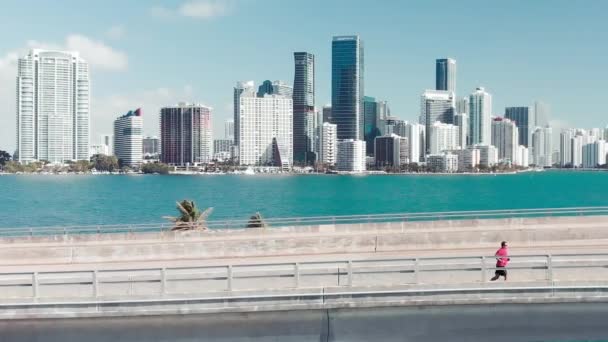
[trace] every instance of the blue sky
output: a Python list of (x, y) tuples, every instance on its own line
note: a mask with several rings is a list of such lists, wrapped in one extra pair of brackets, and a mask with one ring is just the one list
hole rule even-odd
[(307, 1), (275, 0), (77, 1), (24, 1), (3, 0), (0, 21), (0, 149), (15, 149), (15, 60), (31, 47), (77, 48), (92, 65), (92, 143), (98, 143), (99, 134), (111, 132), (112, 119), (134, 107), (144, 108), (145, 130), (152, 134), (157, 132), (159, 107), (181, 101), (200, 102), (214, 107), (215, 137), (222, 137), (223, 121), (232, 116), (232, 88), (237, 80), (293, 80), (293, 51), (309, 51), (317, 56), (317, 106), (330, 101), (331, 39), (333, 35), (359, 34), (365, 43), (365, 94), (388, 101), (395, 116), (415, 121), (419, 111), (419, 98), (424, 89), (434, 87), (434, 62), (436, 58), (450, 56), (458, 63), (457, 96), (469, 95), (480, 84), (493, 95), (495, 114), (503, 114), (505, 106), (526, 106), (538, 99), (550, 104), (552, 122), (557, 127), (606, 127), (608, 116), (604, 102), (608, 72), (604, 61), (608, 53), (608, 1), (522, 1), (407, 1), (311, 0)]

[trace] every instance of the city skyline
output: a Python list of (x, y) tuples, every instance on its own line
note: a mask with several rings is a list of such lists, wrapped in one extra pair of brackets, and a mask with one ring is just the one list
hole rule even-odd
[[(608, 6), (601, 3), (591, 3), (582, 8), (564, 1), (552, 7), (542, 3), (511, 2), (494, 9), (478, 9), (482, 22), (489, 25), (475, 37), (466, 36), (477, 32), (473, 24), (449, 25), (455, 41), (439, 34), (448, 27), (448, 21), (429, 30), (425, 39), (415, 37), (417, 23), (433, 16), (444, 17), (464, 12), (465, 6), (436, 1), (425, 4), (407, 5), (389, 1), (375, 10), (368, 5), (349, 9), (349, 14), (342, 19), (323, 23), (306, 35), (297, 36), (284, 45), (275, 40), (243, 42), (229, 46), (221, 41), (240, 35), (237, 28), (226, 30), (228, 26), (251, 16), (290, 22), (316, 9), (324, 9), (313, 15), (328, 19), (340, 9), (339, 3), (324, 4), (312, 2), (303, 12), (282, 16), (277, 13), (287, 13), (285, 5), (277, 1), (271, 11), (263, 14), (255, 1), (178, 1), (169, 5), (125, 4), (123, 17), (117, 18), (107, 6), (95, 7), (96, 18), (87, 21), (77, 20), (72, 27), (48, 24), (60, 15), (54, 7), (43, 3), (28, 11), (11, 2), (5, 4), (6, 11), (15, 14), (2, 22), (7, 28), (40, 11), (46, 14), (27, 27), (12, 33), (0, 44), (0, 106), (3, 125), (0, 129), (0, 147), (12, 152), (16, 146), (15, 100), (16, 59), (24, 56), (31, 47), (48, 47), (80, 51), (84, 59), (90, 63), (92, 88), (91, 139), (111, 132), (112, 119), (129, 108), (142, 107), (150, 116), (162, 107), (183, 101), (201, 103), (214, 107), (214, 137), (221, 137), (223, 121), (232, 115), (231, 89), (235, 81), (244, 79), (293, 81), (293, 51), (308, 51), (315, 55), (317, 108), (331, 101), (331, 40), (334, 35), (357, 34), (366, 42), (365, 93), (388, 101), (395, 116), (408, 121), (416, 121), (418, 96), (422, 90), (434, 88), (435, 59), (449, 57), (458, 61), (458, 97), (469, 95), (478, 86), (483, 86), (493, 95), (494, 115), (501, 115), (505, 107), (530, 106), (539, 98), (551, 106), (551, 124), (557, 133), (564, 127), (605, 127), (601, 106), (587, 99), (601, 98), (600, 86), (606, 75), (602, 69), (587, 73), (583, 56), (603, 55), (594, 41), (603, 41), (607, 30), (590, 19)], [(195, 48), (191, 54), (179, 55), (185, 62), (171, 63), (171, 54), (157, 49), (167, 40), (186, 41), (196, 34), (215, 38), (204, 40), (210, 49), (203, 59), (197, 57)], [(406, 24), (407, 20), (394, 20), (379, 28), (358, 22), (363, 14), (380, 12), (390, 13), (397, 19), (413, 19)], [(494, 27), (492, 20), (500, 16), (520, 19), (521, 25), (506, 31)], [(203, 13), (186, 4), (215, 3), (217, 12)], [(145, 134), (158, 135), (158, 125), (147, 120), (144, 127)], [(533, 15), (542, 11), (548, 15), (541, 25), (533, 20)], [(565, 18), (581, 25), (574, 25), (567, 31), (559, 27)], [(155, 30), (145, 31), (146, 24), (162, 25), (166, 33)], [(295, 28), (288, 27), (276, 39), (293, 35)], [(80, 13), (87, 10), (75, 2), (69, 11)], [(237, 63), (235, 57), (246, 52), (248, 63)], [(488, 41), (471, 49), (469, 45), (485, 37)], [(440, 2), (446, 13), (433, 10)], [(576, 49), (582, 57), (572, 56), (571, 49)], [(525, 56), (511, 52), (526, 49)], [(395, 35), (402, 37), (399, 44), (394, 44)], [(273, 63), (267, 63), (268, 54), (273, 55)], [(502, 43), (491, 43), (493, 37)], [(137, 15), (140, 22), (131, 20)]]

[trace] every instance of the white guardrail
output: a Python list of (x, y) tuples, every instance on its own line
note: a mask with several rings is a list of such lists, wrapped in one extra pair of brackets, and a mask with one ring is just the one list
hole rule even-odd
[[(265, 218), (264, 222), (271, 227), (308, 226), (332, 224), (352, 224), (394, 222), (413, 221), (464, 220), (515, 218), (565, 216), (587, 216), (608, 215), (608, 207), (599, 206), (597, 207), (545, 208), (533, 209), (512, 209), (490, 210), (405, 213), (357, 215), (297, 217), (279, 218)], [(146, 224), (94, 225), (74, 226), (0, 228), (0, 237), (27, 236), (68, 235), (87, 234), (127, 233), (142, 232), (163, 232), (170, 231), (173, 226), (171, 223), (148, 223)], [(209, 220), (206, 224), (209, 229), (244, 229), (250, 221), (246, 219), (224, 219), (222, 220)]]
[[(454, 287), (466, 290), (486, 286), (496, 269), (494, 256), (468, 256), (464, 257), (432, 257), (330, 261), (324, 262), (296, 262), (236, 265), (228, 264), (216, 266), (89, 270), (77, 271), (0, 273), (0, 304), (26, 300), (33, 303), (59, 298), (64, 302), (79, 301), (111, 301), (117, 298), (135, 300), (145, 298), (161, 298), (199, 295), (204, 294), (216, 298), (228, 295), (237, 295), (256, 291), (322, 289), (330, 288), (348, 291), (351, 287), (412, 285), (422, 291)], [(584, 285), (592, 281), (608, 284), (608, 253), (600, 254), (512, 255), (508, 270), (510, 280), (516, 283), (534, 283), (540, 288), (576, 283)]]

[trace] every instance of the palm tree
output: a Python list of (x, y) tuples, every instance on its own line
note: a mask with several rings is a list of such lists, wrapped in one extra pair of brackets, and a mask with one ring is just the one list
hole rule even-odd
[(206, 221), (214, 209), (212, 207), (205, 209), (202, 213), (195, 205), (194, 201), (182, 200), (181, 202), (177, 202), (177, 208), (181, 215), (177, 217), (164, 217), (175, 224), (171, 231), (199, 230), (207, 230)]
[(255, 214), (251, 216), (247, 225), (246, 228), (267, 228), (268, 226), (259, 212), (256, 212)]

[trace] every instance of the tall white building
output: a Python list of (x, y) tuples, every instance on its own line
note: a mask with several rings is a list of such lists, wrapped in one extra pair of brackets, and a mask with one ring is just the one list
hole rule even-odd
[(510, 163), (517, 164), (517, 153), (519, 138), (518, 129), (514, 121), (508, 119), (497, 117), (492, 122), (492, 144), (497, 148), (499, 161)]
[(539, 127), (545, 127), (549, 125), (549, 105), (541, 101), (535, 101), (534, 106), (534, 126)]
[(321, 126), (320, 143), (319, 142), (320, 150), (320, 158), (322, 163), (329, 165), (335, 165), (337, 157), (337, 125), (326, 122)]
[(514, 162), (514, 164), (518, 165), (522, 167), (527, 168), (529, 165), (529, 149), (523, 145), (519, 145), (516, 150), (516, 158)]
[(532, 150), (533, 160), (534, 164), (538, 167), (552, 167), (552, 131), (551, 127), (545, 126), (547, 127), (538, 127), (533, 131), (532, 136)]
[(592, 143), (587, 144), (583, 146), (582, 151), (582, 162), (584, 168), (595, 168), (606, 164), (606, 156), (608, 152), (608, 146), (606, 140), (600, 139), (602, 140), (597, 140)]
[(468, 138), (469, 124), (469, 118), (468, 114), (464, 113), (454, 115), (454, 123), (458, 128), (458, 139), (457, 141), (460, 149), (465, 149), (467, 145)]
[(18, 61), (17, 90), (17, 148), (19, 161), (23, 163), (42, 160), (58, 163), (73, 160), (88, 160), (90, 149), (90, 94), (89, 65), (75, 52), (34, 49)]
[(366, 169), (366, 146), (364, 140), (344, 139), (346, 140), (339, 140), (337, 144), (337, 153), (336, 168), (338, 171), (353, 172), (364, 172)]
[(572, 165), (572, 140), (574, 137), (575, 131), (572, 129), (564, 129), (560, 134), (560, 145), (559, 149), (560, 159), (560, 164), (563, 168), (568, 165)]
[(118, 159), (122, 166), (137, 167), (141, 165), (143, 157), (143, 148), (142, 144), (143, 138), (143, 126), (142, 113), (140, 107), (134, 111), (130, 111), (126, 114), (118, 118), (114, 122), (114, 154)]
[(238, 131), (240, 135), (238, 140), (239, 164), (244, 165), (271, 165), (283, 167), (291, 167), (293, 159), (293, 109), (291, 97), (273, 94), (266, 94), (262, 97), (257, 97), (252, 83), (238, 83), (236, 90), (245, 85), (240, 93), (238, 101), (238, 117), (236, 121), (239, 125)]
[[(454, 92), (438, 90), (426, 90), (421, 96), (420, 119), (420, 123), (426, 126), (426, 132), (430, 132), (432, 125), (437, 121), (442, 123), (453, 124), (455, 111), (455, 97)], [(432, 153), (430, 150), (430, 134), (427, 135), (426, 148), (426, 153)]]
[(469, 102), (469, 98), (467, 97), (462, 97), (464, 98), (459, 98), (456, 102), (456, 113), (454, 114), (469, 114), (470, 107)]
[(450, 151), (452, 153), (458, 156), (458, 171), (463, 172), (470, 172), (474, 170), (480, 163), (480, 153), (479, 149), (471, 148), (473, 149), (461, 149)]
[(430, 147), (429, 149), (431, 154), (438, 154), (443, 151), (447, 150), (451, 150), (455, 149), (459, 147), (458, 140), (458, 136), (459, 132), (458, 127), (451, 124), (447, 124), (436, 121), (431, 127), (430, 130), (429, 139)]
[(409, 154), (408, 158), (410, 163), (421, 163), (424, 159), (426, 148), (426, 130), (425, 126), (421, 124), (405, 122), (404, 125), (404, 131), (402, 136), (408, 139), (408, 150)]
[(469, 145), (481, 144), (482, 145), (491, 145), (491, 126), (492, 104), (492, 97), (483, 87), (479, 87), (470, 95), (469, 112)]

